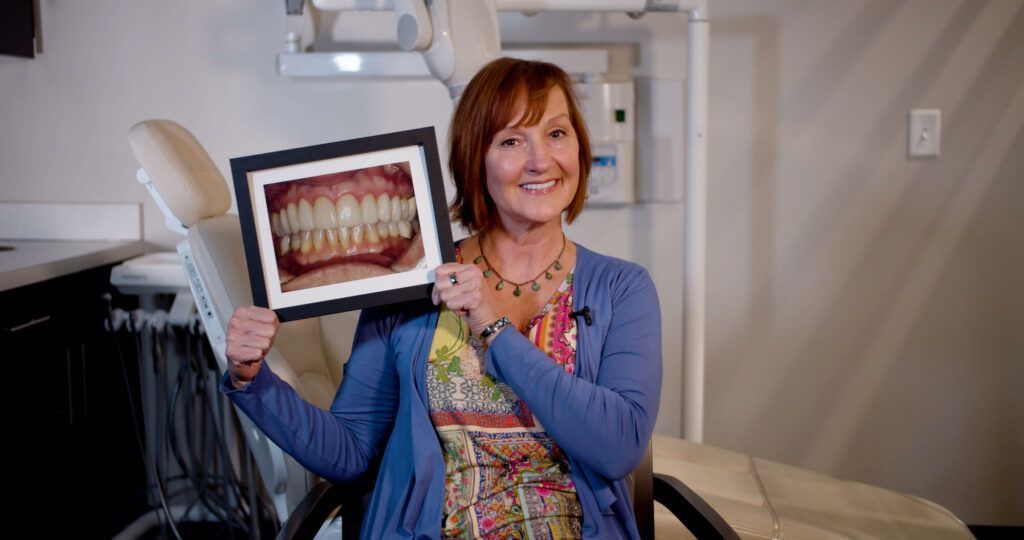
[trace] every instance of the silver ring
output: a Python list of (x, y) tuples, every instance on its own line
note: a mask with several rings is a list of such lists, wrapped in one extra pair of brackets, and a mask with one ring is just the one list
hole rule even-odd
[(457, 281), (456, 273), (453, 272), (448, 275), (450, 281), (453, 286), (458, 284), (458, 279)]

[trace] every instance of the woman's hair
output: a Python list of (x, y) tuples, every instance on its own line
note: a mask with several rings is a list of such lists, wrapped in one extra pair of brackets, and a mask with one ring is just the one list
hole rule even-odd
[(526, 100), (526, 110), (517, 126), (534, 126), (541, 120), (547, 105), (548, 94), (555, 87), (564, 93), (568, 105), (570, 121), (579, 145), (579, 182), (573, 200), (565, 210), (566, 220), (571, 223), (582, 211), (592, 159), (589, 139), (570, 76), (560, 68), (550, 63), (509, 58), (500, 58), (486, 65), (475, 75), (466, 88), (455, 110), (451, 124), (449, 144), (450, 151), (449, 168), (456, 187), (456, 196), (450, 208), (451, 216), (472, 232), (478, 232), (492, 225), (496, 210), (493, 201), (486, 188), (485, 156), (496, 133), (507, 127), (521, 98)]

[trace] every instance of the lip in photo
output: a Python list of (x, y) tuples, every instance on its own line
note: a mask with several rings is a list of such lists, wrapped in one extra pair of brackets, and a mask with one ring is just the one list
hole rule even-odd
[(298, 319), (428, 297), (435, 266), (455, 259), (433, 127), (231, 159), (231, 165), (254, 304), (275, 310), (282, 321)]

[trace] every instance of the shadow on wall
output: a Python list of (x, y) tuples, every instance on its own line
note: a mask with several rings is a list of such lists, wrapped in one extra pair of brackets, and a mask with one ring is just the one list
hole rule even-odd
[[(734, 327), (715, 331), (717, 343), (709, 343), (708, 440), (766, 457), (919, 494), (938, 500), (968, 519), (1010, 520), (1021, 504), (1020, 477), (1020, 422), (1004, 412), (1022, 409), (1007, 392), (1006, 373), (1024, 352), (1007, 327), (1024, 311), (1020, 274), (1000, 271), (1021, 248), (1020, 218), (1004, 217), (1017, 227), (996, 238), (1009, 244), (988, 252), (970, 248), (974, 228), (989, 226), (991, 212), (1018, 213), (999, 199), (1021, 196), (1024, 107), (1024, 6), (990, 2), (965, 2), (945, 16), (919, 59), (897, 79), (854, 80), (853, 74), (877, 74), (907, 58), (880, 61), (878, 47), (911, 28), (924, 9), (878, 0), (865, 4), (796, 83), (789, 95), (778, 96), (778, 37), (769, 17), (716, 19), (714, 34), (749, 36), (755, 41), (753, 168), (750, 187), (749, 252), (737, 258), (751, 261), (747, 319), (728, 317)], [(905, 160), (905, 117), (909, 109), (938, 102), (945, 114), (943, 158), (930, 161)], [(835, 152), (820, 136), (838, 113), (863, 116), (851, 151)], [(779, 209), (789, 203), (783, 185), (823, 193), (812, 208), (800, 209), (797, 233), (786, 238)], [(933, 331), (951, 317), (965, 334), (954, 339), (973, 344), (960, 357), (934, 347), (955, 338)], [(977, 283), (968, 292), (984, 297), (961, 299), (941, 286), (964, 275), (1001, 281), (999, 285)], [(885, 94), (885, 101), (861, 103), (849, 98), (861, 88), (867, 96)], [(970, 306), (965, 312), (937, 314), (936, 305)], [(780, 170), (801, 171), (798, 177), (779, 177)], [(709, 250), (730, 249), (711, 240)]]

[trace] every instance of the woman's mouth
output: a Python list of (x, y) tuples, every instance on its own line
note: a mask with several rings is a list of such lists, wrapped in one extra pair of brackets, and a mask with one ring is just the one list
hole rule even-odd
[(543, 182), (530, 183), (520, 184), (520, 188), (532, 193), (537, 194), (546, 193), (558, 183), (558, 179), (553, 179)]
[(283, 292), (406, 271), (415, 267), (423, 257), (423, 249), (416, 212), (416, 201), (407, 162), (325, 175), (267, 185), (265, 190)]

